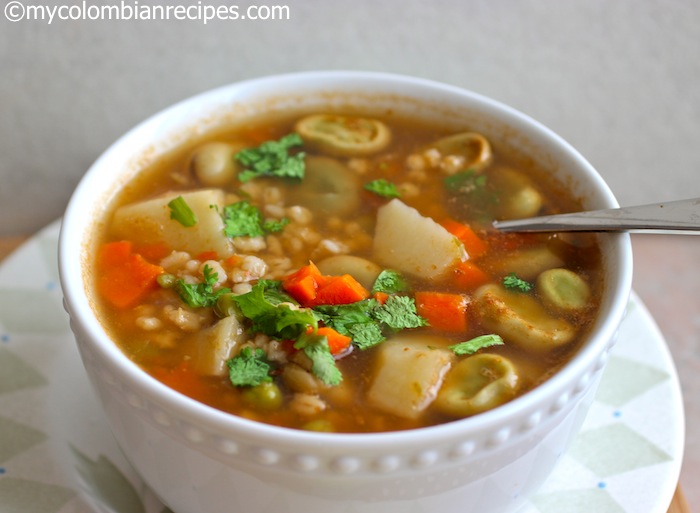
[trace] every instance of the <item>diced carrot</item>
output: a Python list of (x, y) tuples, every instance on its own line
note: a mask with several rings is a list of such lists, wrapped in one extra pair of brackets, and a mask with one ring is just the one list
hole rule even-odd
[(242, 257), (238, 255), (232, 255), (228, 257), (223, 261), (223, 266), (231, 268), (236, 266), (242, 261)]
[(103, 297), (116, 307), (125, 308), (134, 304), (148, 292), (157, 287), (156, 277), (164, 271), (162, 267), (149, 263), (140, 254), (132, 252), (132, 243), (125, 241), (105, 243), (99, 250), (97, 265), (98, 269), (98, 290)]
[(486, 242), (478, 236), (470, 226), (466, 224), (458, 222), (452, 219), (447, 219), (442, 222), (441, 225), (462, 242), (470, 258), (477, 258), (482, 255), (488, 250), (488, 246)]
[(165, 243), (161, 241), (161, 242), (152, 243), (139, 246), (135, 251), (136, 253), (140, 254), (147, 260), (151, 262), (157, 262), (161, 260), (169, 254), (170, 254), (171, 250)]
[(204, 251), (196, 256), (195, 258), (200, 261), (214, 260), (218, 260), (218, 253), (215, 251)]
[(337, 305), (354, 303), (369, 298), (369, 292), (354, 278), (348, 274), (339, 276), (325, 277), (325, 282), (320, 284), (315, 297), (310, 305)]
[(341, 334), (331, 327), (319, 327), (316, 334), (326, 337), (329, 345), (331, 354), (336, 355), (346, 350), (350, 345), (352, 341), (352, 338)]
[(459, 262), (455, 267), (453, 277), (453, 282), (458, 286), (465, 291), (471, 291), (486, 283), (490, 280), (490, 276), (478, 266), (470, 260)]
[(312, 261), (307, 265), (302, 267), (295, 272), (285, 277), (282, 281), (282, 288), (301, 304), (306, 306), (315, 300), (320, 285), (325, 279)]
[(354, 278), (350, 274), (335, 276), (324, 276), (311, 261), (308, 265), (302, 267), (282, 280), (282, 288), (286, 291), (303, 306), (308, 307), (323, 305), (334, 305), (354, 303), (369, 297), (369, 292)]
[(464, 332), (467, 328), (467, 313), (468, 300), (466, 296), (458, 294), (435, 292), (417, 292), (415, 295), (416, 307), (417, 313), (426, 319), (433, 328), (453, 332)]
[(133, 246), (130, 241), (117, 241), (115, 242), (105, 243), (100, 247), (98, 255), (98, 265), (108, 267), (118, 265), (125, 261), (132, 254)]
[(387, 299), (389, 298), (389, 294), (379, 291), (373, 293), (373, 298), (382, 305), (386, 303)]

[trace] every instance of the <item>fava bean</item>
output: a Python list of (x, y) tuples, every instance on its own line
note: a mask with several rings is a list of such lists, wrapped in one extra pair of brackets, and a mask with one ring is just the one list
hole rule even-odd
[(308, 146), (331, 155), (342, 157), (361, 157), (373, 154), (385, 148), (391, 140), (391, 132), (385, 124), (378, 120), (330, 114), (321, 114), (304, 117), (295, 124), (295, 130)]
[(457, 417), (467, 417), (496, 407), (513, 398), (517, 389), (518, 377), (515, 367), (507, 358), (497, 355), (484, 353), (475, 355), (463, 360), (453, 367), (447, 376), (434, 403), (434, 407), (443, 413)]
[(440, 139), (431, 146), (439, 151), (442, 157), (455, 156), (465, 161), (460, 164), (463, 170), (471, 169), (479, 171), (488, 165), (492, 159), (492, 151), (490, 143), (483, 135), (473, 132), (465, 132)]
[(478, 288), (473, 297), (473, 310), (477, 315), (485, 328), (501, 336), (507, 343), (511, 342), (528, 350), (541, 351), (564, 345), (573, 340), (576, 333), (575, 328), (565, 320), (552, 317), (534, 297), (528, 294), (508, 291), (499, 285), (489, 284)]
[(579, 275), (572, 271), (562, 268), (557, 268), (548, 270), (540, 274), (537, 279), (536, 284), (538, 294), (545, 304), (556, 310), (568, 312), (580, 310), (586, 307), (591, 294), (589, 286)]
[(234, 158), (235, 154), (244, 147), (241, 145), (234, 145), (226, 143), (216, 142), (201, 145), (194, 154), (192, 161), (192, 166), (196, 177), (204, 186), (213, 187), (223, 186), (230, 183), (235, 179), (239, 167)]

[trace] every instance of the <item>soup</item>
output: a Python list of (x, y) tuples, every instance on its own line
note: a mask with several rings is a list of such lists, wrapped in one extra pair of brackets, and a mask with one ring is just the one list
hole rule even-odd
[(152, 376), (178, 391), (215, 408), (264, 423), (307, 430), (342, 432), (379, 432), (424, 427), (475, 415), (506, 403), (542, 383), (574, 355), (595, 319), (602, 288), (601, 254), (594, 236), (583, 234), (503, 234), (492, 229), (491, 221), (579, 210), (581, 203), (534, 163), (520, 159), (478, 133), (385, 114), (378, 116), (331, 113), (309, 113), (281, 119), (264, 119), (193, 141), (140, 172), (118, 195), (96, 235), (94, 284), (102, 323), (125, 354)]

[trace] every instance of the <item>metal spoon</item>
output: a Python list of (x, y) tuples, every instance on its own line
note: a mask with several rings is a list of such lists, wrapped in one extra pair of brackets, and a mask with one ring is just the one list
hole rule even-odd
[(641, 231), (649, 233), (679, 233), (700, 235), (700, 198), (690, 199), (639, 206), (554, 215), (523, 219), (503, 221), (494, 221), (493, 226), (502, 232), (551, 232), (574, 231)]

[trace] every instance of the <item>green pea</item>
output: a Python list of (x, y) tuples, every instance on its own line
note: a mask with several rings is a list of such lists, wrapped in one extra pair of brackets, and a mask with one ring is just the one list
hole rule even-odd
[(243, 394), (244, 399), (252, 406), (256, 408), (269, 411), (278, 409), (282, 406), (283, 400), (282, 392), (274, 382), (266, 382), (253, 387), (246, 389)]
[(164, 273), (157, 276), (156, 280), (159, 286), (163, 288), (172, 288), (175, 284), (177, 280), (176, 276), (168, 273)]
[(569, 312), (580, 310), (586, 307), (591, 295), (589, 286), (579, 275), (570, 270), (562, 268), (555, 268), (542, 272), (538, 277), (536, 283), (538, 293), (544, 303), (552, 308), (562, 311)]

